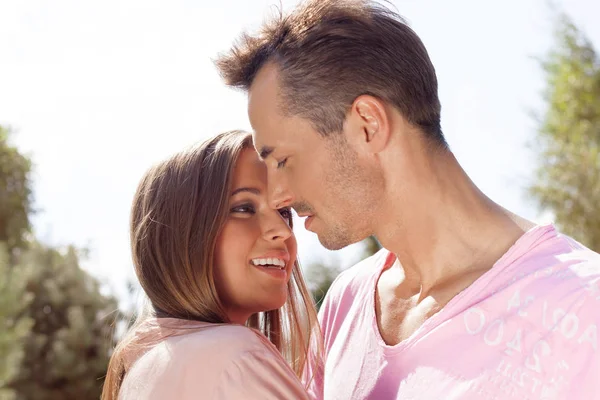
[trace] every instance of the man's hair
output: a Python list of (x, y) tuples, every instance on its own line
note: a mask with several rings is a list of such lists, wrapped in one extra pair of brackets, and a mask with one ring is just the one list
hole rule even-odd
[(267, 64), (274, 63), (279, 73), (279, 104), (284, 115), (298, 115), (311, 121), (316, 130), (325, 136), (333, 132), (341, 132), (346, 115), (355, 99), (361, 95), (371, 95), (396, 107), (403, 116), (436, 143), (445, 147), (446, 143), (440, 127), (440, 107), (436, 74), (425, 47), (417, 35), (405, 22), (401, 16), (375, 1), (365, 0), (308, 0), (288, 15), (281, 14), (265, 22), (260, 32), (255, 35), (244, 33), (227, 54), (221, 55), (215, 62), (226, 84), (238, 88), (249, 90), (259, 70)]

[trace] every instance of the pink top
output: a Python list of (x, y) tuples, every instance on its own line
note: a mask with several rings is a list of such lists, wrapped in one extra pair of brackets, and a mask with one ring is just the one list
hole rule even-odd
[[(394, 255), (384, 250), (341, 274), (333, 284), (320, 311), (325, 351), (324, 373), (317, 372), (308, 392), (313, 398), (330, 400), (373, 399), (481, 399), (600, 399), (600, 357), (598, 331), (600, 323), (600, 256), (570, 238), (558, 233), (552, 225), (535, 227), (521, 237), (489, 271), (453, 299), (440, 311), (429, 319), (409, 338), (394, 346), (386, 345), (380, 335), (376, 322), (374, 296), (377, 279), (385, 266), (397, 261)], [(308, 372), (319, 371), (314, 365), (309, 365)]]
[(214, 324), (167, 318), (159, 319), (152, 318), (145, 322), (136, 332), (135, 346), (125, 355), (126, 373), (119, 395), (119, 400), (210, 399), (308, 399), (303, 386), (277, 350), (260, 332), (238, 325)]

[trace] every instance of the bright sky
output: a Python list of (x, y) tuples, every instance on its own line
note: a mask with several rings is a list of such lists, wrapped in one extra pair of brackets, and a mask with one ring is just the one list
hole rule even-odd
[[(109, 0), (97, 1), (65, 0), (0, 0), (0, 124), (11, 125), (17, 133), (13, 141), (34, 159), (35, 203), (39, 212), (34, 219), (35, 235), (50, 244), (61, 245), (72, 243), (91, 248), (91, 257), (83, 266), (121, 293), (126, 279), (133, 276), (129, 253), (128, 220), (132, 196), (142, 174), (152, 163), (192, 143), (219, 132), (237, 128), (249, 129), (245, 95), (223, 86), (210, 59), (227, 48), (243, 29), (257, 27), (276, 0), (163, 1), (151, 0)], [(392, 2), (425, 42), (437, 71), (440, 84), (443, 128), (453, 151), (476, 184), (497, 202), (527, 218), (540, 219), (533, 203), (523, 195), (536, 160), (526, 145), (532, 141), (535, 126), (528, 110), (539, 109), (543, 81), (539, 65), (532, 57), (543, 55), (551, 43), (551, 15), (546, 0), (508, 0), (495, 2), (475, 0), (397, 0)], [(562, 0), (555, 3), (564, 8), (598, 47), (600, 43), (600, 2), (593, 0)], [(357, 246), (335, 253), (325, 251), (314, 236), (297, 225), (301, 260), (305, 265), (317, 259), (338, 260), (344, 267), (356, 259)], [(282, 1), (285, 10), (296, 1)]]

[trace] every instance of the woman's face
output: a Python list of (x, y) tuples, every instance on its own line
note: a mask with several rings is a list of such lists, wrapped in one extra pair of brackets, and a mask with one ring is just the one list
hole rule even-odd
[(242, 151), (233, 173), (233, 189), (229, 199), (229, 216), (217, 241), (215, 261), (215, 279), (219, 295), (232, 322), (243, 324), (254, 313), (276, 309), (282, 306), (287, 298), (287, 286), (296, 258), (297, 244), (290, 226), (292, 217), (289, 207), (275, 211), (269, 207), (267, 201), (267, 180), (266, 168), (254, 150), (250, 148)]

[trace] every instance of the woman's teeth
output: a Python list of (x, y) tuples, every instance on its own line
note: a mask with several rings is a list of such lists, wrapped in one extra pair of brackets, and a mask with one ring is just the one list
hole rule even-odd
[(285, 261), (281, 259), (275, 258), (255, 258), (257, 259), (252, 259), (251, 262), (256, 266), (262, 266), (281, 269), (285, 268)]

